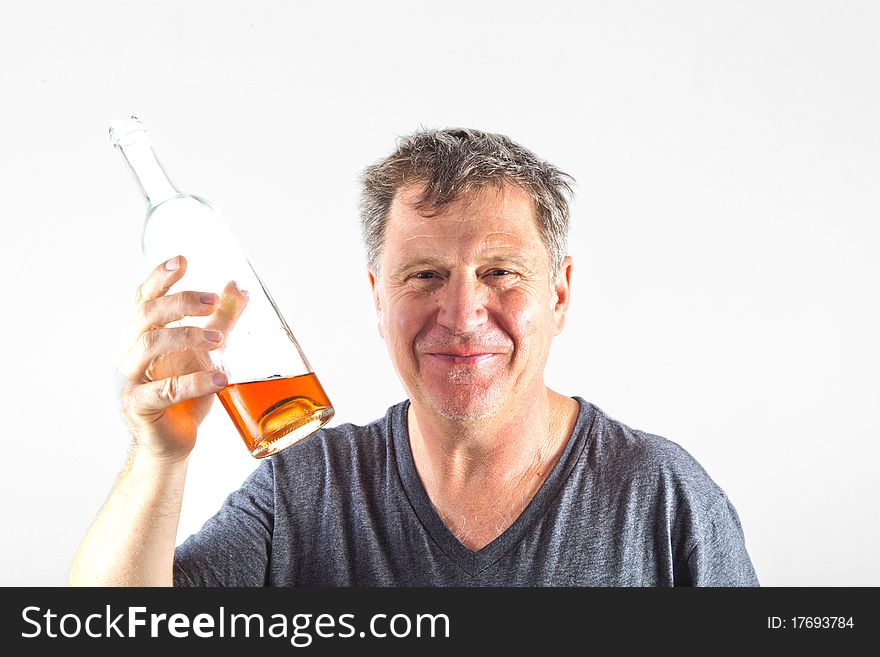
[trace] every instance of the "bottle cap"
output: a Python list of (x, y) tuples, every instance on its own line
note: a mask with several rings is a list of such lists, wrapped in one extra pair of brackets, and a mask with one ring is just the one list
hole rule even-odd
[(144, 133), (146, 133), (146, 129), (140, 120), (134, 116), (110, 121), (109, 134), (111, 143), (114, 147), (125, 146), (129, 144)]

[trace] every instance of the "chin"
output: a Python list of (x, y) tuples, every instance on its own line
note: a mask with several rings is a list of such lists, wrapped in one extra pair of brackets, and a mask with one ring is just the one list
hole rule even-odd
[(440, 415), (446, 419), (455, 421), (472, 423), (488, 419), (496, 415), (501, 406), (497, 390), (487, 389), (475, 389), (471, 386), (457, 386), (455, 390), (445, 390), (440, 394), (426, 394), (427, 400), (430, 406)]

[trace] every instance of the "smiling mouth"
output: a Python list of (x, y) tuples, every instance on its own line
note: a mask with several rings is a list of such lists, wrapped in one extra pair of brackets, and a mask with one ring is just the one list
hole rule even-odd
[(482, 363), (488, 360), (498, 354), (491, 353), (478, 353), (462, 355), (463, 354), (439, 353), (426, 353), (426, 355), (437, 359), (442, 362), (450, 364), (477, 365)]

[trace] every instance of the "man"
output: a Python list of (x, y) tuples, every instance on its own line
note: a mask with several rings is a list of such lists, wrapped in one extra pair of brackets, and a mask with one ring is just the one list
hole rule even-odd
[[(135, 438), (127, 466), (81, 546), (71, 570), (70, 584), (415, 586), (526, 585), (589, 586), (758, 585), (736, 512), (724, 493), (686, 451), (666, 439), (628, 428), (580, 397), (568, 398), (545, 387), (543, 373), (553, 337), (562, 330), (570, 301), (572, 260), (566, 253), (569, 177), (506, 137), (472, 130), (422, 131), (402, 140), (394, 154), (365, 170), (362, 215), (369, 277), (382, 337), (409, 397), (370, 425), (326, 428), (262, 463), (201, 530), (175, 549), (175, 537), (188, 457), (213, 394), (227, 383), (222, 375), (205, 367), (193, 373), (168, 367), (170, 354), (214, 349), (232, 327), (221, 318), (216, 296), (192, 292), (165, 295), (186, 270), (185, 259), (175, 258), (156, 269), (139, 289), (139, 336), (126, 367), (125, 416)], [(165, 326), (186, 315), (213, 315), (213, 333)]]

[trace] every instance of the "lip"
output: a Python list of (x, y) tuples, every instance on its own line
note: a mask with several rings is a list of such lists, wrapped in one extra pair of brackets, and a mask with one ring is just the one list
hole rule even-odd
[(491, 353), (458, 354), (448, 353), (426, 353), (426, 355), (448, 364), (463, 365), (480, 365), (498, 354)]

